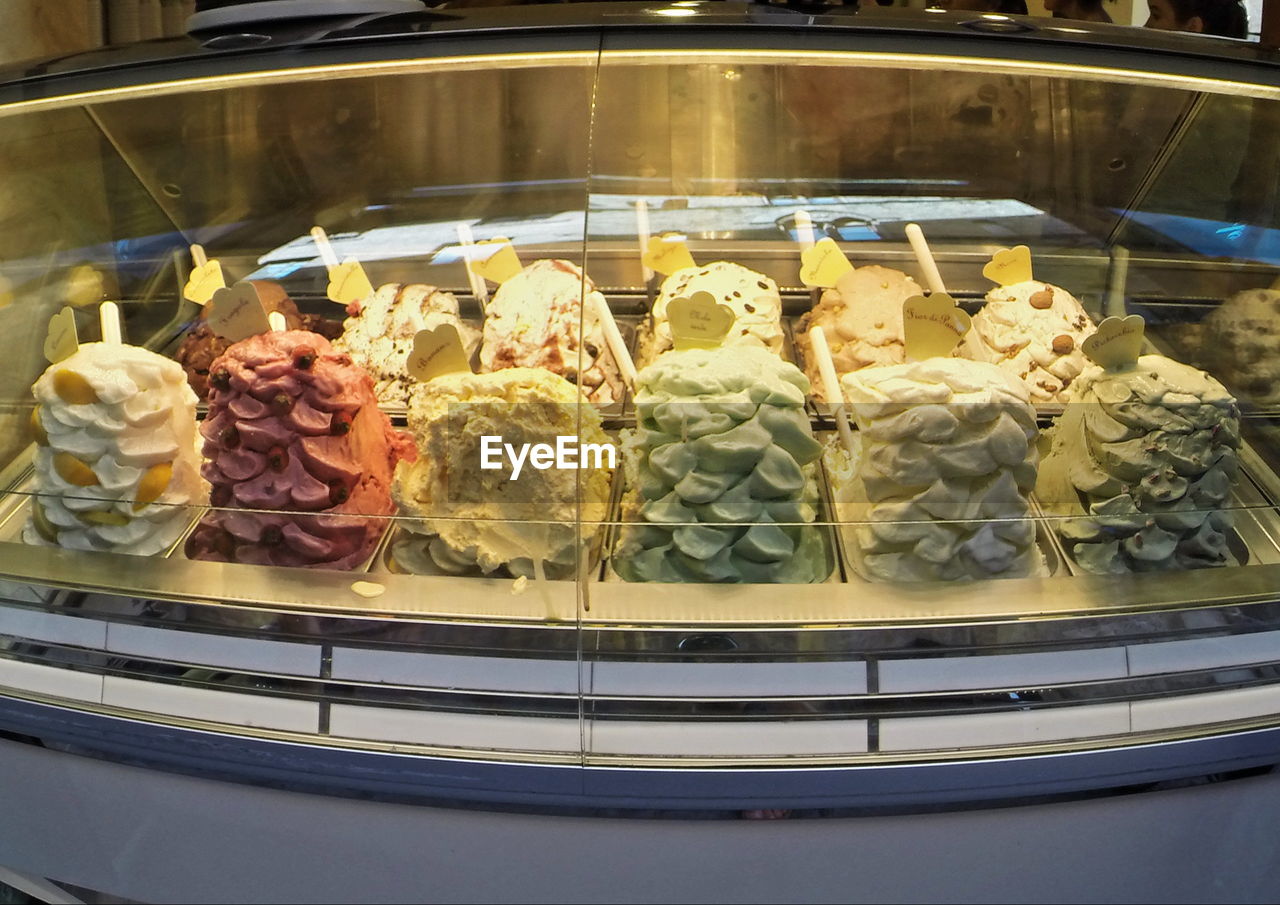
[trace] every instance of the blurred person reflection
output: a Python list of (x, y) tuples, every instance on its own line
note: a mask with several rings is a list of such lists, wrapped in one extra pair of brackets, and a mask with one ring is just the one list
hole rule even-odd
[(1054, 18), (1061, 18), (1108, 23), (1113, 21), (1111, 17), (1103, 7), (1103, 0), (1045, 0), (1045, 8), (1051, 13)]
[(1027, 15), (1028, 10), (1024, 0), (938, 0), (938, 6), (945, 10), (952, 11), (970, 11), (1011, 15)]
[(1240, 0), (1148, 0), (1150, 15), (1144, 27), (1160, 30), (1181, 31), (1236, 38), (1247, 38), (1247, 14)]

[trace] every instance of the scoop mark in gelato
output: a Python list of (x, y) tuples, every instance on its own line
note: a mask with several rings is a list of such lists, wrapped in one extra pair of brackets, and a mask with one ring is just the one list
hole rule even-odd
[(481, 439), (480, 456), (480, 469), (485, 470), (499, 470), (503, 468), (503, 453), (511, 464), (510, 481), (518, 480), (526, 462), (535, 469), (544, 470), (551, 468), (566, 470), (581, 468), (601, 469), (606, 468), (611, 470), (616, 467), (616, 447), (607, 443), (577, 443), (577, 437), (562, 435), (557, 437), (554, 446), (547, 443), (531, 443), (515, 444), (505, 443), (500, 435), (482, 435)]

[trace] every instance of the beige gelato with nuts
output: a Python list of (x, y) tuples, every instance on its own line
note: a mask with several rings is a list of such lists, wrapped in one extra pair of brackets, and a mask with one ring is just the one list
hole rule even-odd
[(1077, 299), (1062, 288), (1034, 280), (994, 288), (987, 293), (985, 306), (972, 318), (972, 328), (954, 352), (956, 357), (992, 363), (1019, 379), (1026, 386), (1032, 403), (1065, 402), (1064, 392), (1089, 364), (1081, 348), (1083, 341), (1097, 328)]
[(813, 387), (813, 397), (820, 402), (828, 401), (815, 358), (812, 354), (808, 332), (813, 326), (821, 326), (830, 347), (837, 376), (841, 377), (865, 367), (901, 364), (904, 360), (903, 304), (909, 298), (922, 294), (922, 288), (903, 272), (877, 265), (855, 268), (843, 276), (835, 288), (827, 289), (814, 309), (802, 317), (796, 343), (802, 354), (807, 374)]

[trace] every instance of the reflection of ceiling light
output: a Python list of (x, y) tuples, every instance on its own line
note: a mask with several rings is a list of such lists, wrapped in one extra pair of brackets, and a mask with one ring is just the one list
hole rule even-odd
[(1062, 26), (1050, 26), (1045, 28), (1047, 30), (1075, 34), (1089, 34), (1088, 30), (1079, 28)]
[(940, 7), (927, 7), (924, 11), (928, 13), (943, 13), (948, 11)]
[(687, 17), (697, 15), (697, 10), (685, 7), (672, 7), (668, 8), (658, 9), (654, 11), (656, 14), (669, 17)]
[(993, 21), (1011, 21), (1006, 15), (986, 13), (988, 14), (982, 14), (980, 18)]

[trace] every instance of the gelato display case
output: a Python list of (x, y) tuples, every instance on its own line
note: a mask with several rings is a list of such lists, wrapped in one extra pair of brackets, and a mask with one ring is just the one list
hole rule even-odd
[(65, 755), (244, 784), (378, 801), (613, 817), (923, 811), (1080, 795), (1269, 769), (1280, 753), (1280, 242), (1280, 67), (1270, 53), (1240, 42), (971, 14), (679, 2), (451, 10), (248, 25), (30, 66), (0, 83), (0, 165), (4, 171), (0, 392), (0, 736)]

